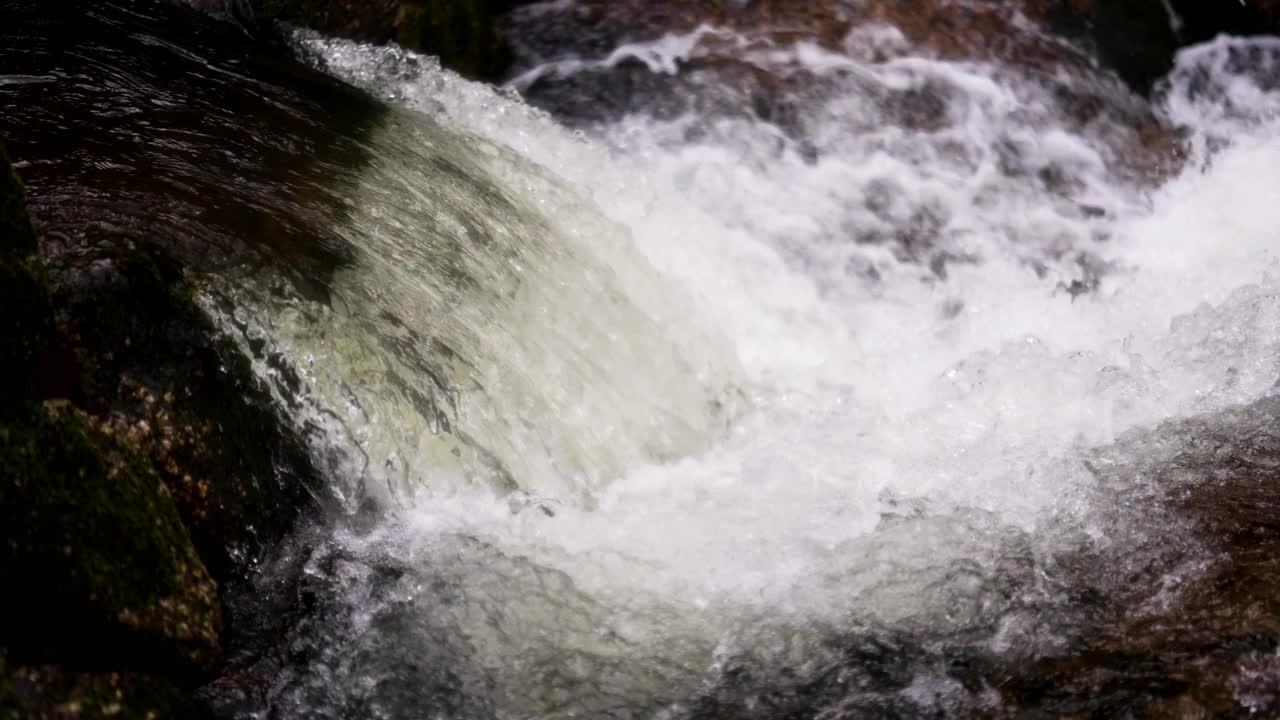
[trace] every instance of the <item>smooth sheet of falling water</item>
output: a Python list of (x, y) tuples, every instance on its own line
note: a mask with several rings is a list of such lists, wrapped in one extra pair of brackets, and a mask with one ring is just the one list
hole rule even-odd
[[(254, 277), (219, 277), (207, 307), (225, 315), (229, 305), (246, 348), (263, 342), (257, 354), (284, 402), (297, 406), (296, 421), (313, 428), (315, 450), (329, 459), (340, 497), (353, 508), (363, 492), (394, 502), (425, 487), (436, 493), (458, 488), (503, 495), (517, 491), (551, 499), (590, 503), (590, 493), (638, 462), (684, 457), (722, 436), (740, 401), (737, 363), (712, 340), (712, 327), (681, 321), (691, 303), (678, 288), (653, 274), (624, 231), (535, 165), (499, 147), (413, 113), (395, 113), (368, 141), (371, 162), (350, 183), (351, 216), (336, 232), (355, 249), (353, 261), (335, 273), (327, 299), (315, 300)], [(283, 376), (269, 362), (289, 366)]]

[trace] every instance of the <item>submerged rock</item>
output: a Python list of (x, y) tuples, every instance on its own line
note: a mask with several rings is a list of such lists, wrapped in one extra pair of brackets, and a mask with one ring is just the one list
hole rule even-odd
[(1096, 479), (1096, 538), (1070, 532), (1062, 544), (1042, 542), (1036, 554), (1023, 557), (1024, 573), (1004, 573), (992, 578), (1011, 601), (997, 620), (958, 630), (934, 627), (897, 628), (869, 625), (830, 636), (830, 654), (785, 668), (761, 666), (748, 656), (724, 661), (705, 691), (689, 703), (689, 717), (710, 720), (770, 720), (774, 718), (951, 717), (1031, 718), (1084, 717), (1188, 718), (1276, 717), (1280, 710), (1280, 544), (1280, 486), (1274, 482), (1280, 451), (1280, 400), (1270, 396), (1246, 406), (1131, 433), (1083, 462)]
[(878, 120), (912, 131), (933, 132), (946, 124), (947, 87), (920, 81), (900, 87), (868, 81), (854, 66), (874, 69), (904, 57), (997, 63), (1005, 77), (1019, 73), (1018, 83), (1042, 85), (1058, 116), (1069, 118), (1077, 130), (1097, 131), (1118, 172), (1149, 182), (1164, 179), (1180, 160), (1179, 139), (1139, 96), (1168, 71), (1179, 45), (1162, 0), (1114, 5), (1048, 0), (903, 3), (886, 0), (800, 4), (767, 0), (706, 0), (682, 4), (582, 0), (517, 8), (504, 21), (517, 57), (515, 83), (532, 102), (573, 124), (588, 125), (635, 113), (668, 118), (692, 111), (705, 115), (749, 114), (780, 128), (814, 155), (806, 122), (812, 107), (840, 83), (862, 83), (859, 92), (875, 99), (885, 115)]
[(664, 2), (576, 0), (563, 3), (539, 3), (512, 13), (508, 32), (523, 52), (538, 47), (572, 53), (653, 39), (665, 33), (683, 33), (705, 24), (776, 41), (810, 40), (830, 48), (841, 48), (851, 30), (875, 23), (889, 24), (919, 46), (949, 58), (994, 58), (1048, 68), (1076, 55), (1076, 61), (1093, 62), (1115, 73), (1137, 92), (1146, 92), (1173, 67), (1174, 56), (1181, 47), (1207, 40), (1219, 34), (1251, 35), (1280, 33), (1280, 2), (1221, 3), (1208, 0), (1135, 0), (1121, 4), (1091, 0), (963, 0), (959, 2), (904, 3), (887, 0), (856, 2), (830, 0), (814, 3), (795, 3), (782, 0), (703, 0), (681, 3)]

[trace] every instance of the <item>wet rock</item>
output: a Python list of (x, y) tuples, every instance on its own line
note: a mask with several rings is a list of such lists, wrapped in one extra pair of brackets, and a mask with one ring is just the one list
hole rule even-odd
[[(46, 269), (57, 342), (38, 366), (45, 372), (38, 398), (67, 398), (148, 459), (169, 489), (205, 564), (224, 587), (242, 580), (263, 553), (292, 529), (300, 514), (316, 510), (313, 494), (323, 485), (305, 447), (250, 367), (253, 359), (225, 338), (199, 304), (215, 294), (208, 281), (220, 273), (274, 273), (308, 297), (325, 297), (328, 277), (346, 262), (345, 244), (332, 231), (346, 209), (330, 187), (362, 164), (359, 135), (379, 118), (380, 106), (358, 92), (303, 65), (283, 48), (247, 46), (240, 30), (168, 2), (139, 0), (124, 9), (115, 5), (56, 15), (36, 1), (0, 5), (0, 66), (24, 78), (63, 76), (66, 81), (18, 83), (0, 97), (0, 126), (31, 190), (31, 204), (41, 230), (40, 256)], [(96, 51), (94, 62), (82, 57), (86, 45)]]
[(292, 529), (298, 515), (314, 507), (311, 494), (323, 485), (302, 442), (288, 432), (266, 390), (258, 384), (246, 358), (225, 339), (193, 301), (193, 291), (177, 267), (152, 248), (98, 258), (94, 274), (79, 275), (64, 268), (56, 274), (55, 299), (60, 324), (74, 342), (81, 365), (84, 404), (95, 412), (99, 425), (147, 456), (171, 493), (203, 559), (220, 582), (236, 582), (248, 572), (258, 557)]
[[(1274, 591), (1280, 581), (1280, 487), (1275, 481), (1280, 457), (1280, 403), (1274, 397), (1206, 417), (1166, 424), (1144, 439), (1155, 447), (1170, 448), (1140, 467), (1115, 466), (1100, 473), (1103, 484), (1128, 479), (1111, 515), (1115, 527), (1148, 527), (1138, 557), (1148, 559), (1144, 565), (1099, 559), (1131, 587), (1127, 593), (1110, 592), (1124, 601), (1073, 658), (1045, 659), (1031, 668), (1052, 676), (1056, 692), (1086, 694), (1124, 685), (1144, 695), (1148, 717), (1259, 717), (1280, 714), (1280, 684), (1276, 659), (1280, 646), (1280, 596)], [(1114, 572), (1121, 568), (1141, 569), (1141, 576)], [(1149, 514), (1134, 525), (1134, 513)], [(1147, 482), (1132, 483), (1136, 475)]]
[(28, 257), (34, 254), (37, 248), (36, 235), (29, 216), (25, 192), (18, 177), (11, 167), (7, 156), (0, 148), (0, 162), (4, 167), (4, 173), (0, 177), (0, 252)]
[(76, 410), (55, 403), (47, 404), (23, 425), (7, 425), (0, 434), (0, 460), (10, 477), (0, 491), (5, 536), (0, 561), (6, 577), (22, 579), (22, 587), (7, 593), (2, 603), (9, 622), (2, 635), (11, 652), (36, 659), (73, 659), (78, 663), (161, 670), (194, 676), (209, 668), (218, 655), (219, 616), (216, 587), (200, 561), (171, 498), (148, 463)]
[(443, 65), (471, 78), (495, 80), (504, 74), (510, 63), (509, 51), (497, 26), (497, 13), (502, 0), (407, 0), (397, 1), (353, 0), (256, 0), (266, 15), (328, 34), (374, 43), (396, 42), (405, 48), (437, 56)]
[[(836, 87), (859, 82), (856, 71), (840, 70), (838, 61), (799, 62), (786, 48), (818, 48), (871, 68), (907, 55), (966, 61), (999, 61), (1004, 75), (1020, 74), (1020, 82), (1044, 85), (1057, 113), (1111, 148), (1110, 161), (1118, 173), (1149, 183), (1164, 179), (1181, 161), (1181, 141), (1130, 88), (1145, 93), (1171, 66), (1178, 44), (1162, 0), (1145, 0), (1121, 5), (1062, 0), (1026, 0), (1013, 4), (987, 1), (904, 3), (880, 0), (862, 3), (702, 0), (692, 3), (580, 0), (572, 3), (532, 5), (512, 11), (504, 22), (516, 53), (515, 83), (530, 100), (572, 124), (590, 125), (633, 113), (671, 119), (692, 111), (707, 115), (754, 114), (757, 119), (773, 124), (804, 145), (808, 112)], [(883, 109), (875, 124), (890, 123), (915, 132), (935, 132), (947, 123), (948, 88), (936, 82), (891, 86), (863, 80), (856, 91)]]
[[(1142, 51), (1133, 61), (1131, 83), (1146, 83), (1162, 74), (1177, 47), (1162, 0), (1094, 8), (1045, 0), (900, 3), (883, 0), (807, 3), (713, 0), (683, 3), (575, 1), (524, 6), (507, 15), (508, 31), (519, 59), (513, 83), (528, 100), (567, 124), (599, 130), (621, 145), (630, 142), (622, 117), (649, 117), (640, 140), (674, 148), (703, 145), (749, 152), (760, 167), (784, 171), (792, 163), (838, 167), (859, 175), (877, 153), (930, 173), (940, 167), (971, 183), (974, 205), (993, 209), (1031, 187), (1056, 200), (1054, 212), (1071, 226), (1056, 237), (1040, 228), (1005, 227), (991, 233), (1006, 236), (1029, 267), (1053, 269), (1073, 297), (1095, 290), (1100, 273), (1068, 256), (1064, 247), (1083, 254), (1085, 239), (1106, 243), (1106, 221), (1120, 209), (1089, 197), (1098, 175), (1139, 195), (1177, 173), (1186, 157), (1183, 136), (1147, 100), (1099, 62), (1104, 47)], [(966, 214), (932, 199), (910, 208), (888, 200), (909, 195), (893, 189), (861, 211), (851, 211), (826, 235), (847, 241), (850, 274), (875, 284), (872, 261), (907, 265), (927, 283), (945, 283), (957, 266), (984, 260), (971, 238)], [(801, 269), (825, 266), (830, 260), (788, 250), (788, 260)], [(1060, 133), (1090, 150), (1086, 153), (1050, 147), (1049, 135)], [(1132, 40), (1137, 27), (1149, 28), (1155, 40)], [(994, 173), (981, 169), (994, 160)]]
[(210, 671), (220, 654), (220, 612), (216, 586), (200, 560), (171, 497), (149, 462), (129, 445), (102, 428), (98, 420), (60, 400), (45, 399), (50, 386), (38, 377), (60, 345), (44, 269), (35, 255), (36, 235), (27, 213), (24, 190), (0, 148), (0, 208), (4, 208), (0, 266), (11, 274), (0, 297), (0, 312), (8, 321), (4, 336), (5, 390), (0, 406), (0, 572), (11, 581), (0, 599), (0, 718), (83, 717), (161, 717), (190, 704), (182, 698), (197, 679)]
[(513, 13), (511, 33), (520, 51), (546, 56), (550, 48), (569, 49), (583, 54), (608, 50), (625, 43), (651, 40), (667, 33), (687, 33), (702, 25), (723, 28), (781, 43), (807, 39), (829, 48), (840, 48), (852, 29), (875, 23), (889, 24), (921, 47), (948, 58), (993, 58), (1050, 69), (1075, 54), (1077, 61), (1088, 58), (1115, 73), (1134, 89), (1145, 93), (1168, 72), (1179, 49), (1223, 33), (1241, 35), (1280, 33), (1280, 3), (1264, 0), (1245, 3), (1223, 3), (1210, 0), (1136, 0), (1122, 4), (1092, 0), (965, 0), (961, 2), (900, 3), (887, 0), (853, 3), (836, 0), (801, 4), (776, 0), (703, 0), (681, 3), (611, 2), (579, 0), (560, 4), (541, 3)]
[(1243, 36), (1280, 34), (1280, 3), (1273, 0), (1251, 0), (1235, 3), (1222, 3), (1211, 0), (1170, 0), (1170, 5), (1176, 15), (1174, 25), (1182, 44), (1191, 44), (1209, 40), (1220, 34)]
[[(361, 167), (365, 155), (358, 142), (384, 111), (373, 99), (297, 60), (286, 47), (260, 46), (238, 28), (165, 0), (137, 0), (124, 6), (76, 0), (56, 16), (36, 0), (17, 0), (0, 5), (0, 68), (16, 78), (0, 97), (0, 132), (31, 193), (32, 211), (42, 226), (42, 255), (56, 277), (62, 268), (87, 280), (113, 258), (130, 253), (141, 241), (189, 272), (212, 273), (268, 267), (284, 274), (309, 297), (325, 297), (328, 277), (349, 261), (349, 249), (332, 230), (351, 208), (330, 187)], [(85, 58), (84, 47), (94, 49), (93, 60)]]
[(1097, 480), (1096, 540), (1081, 535), (1062, 543), (1043, 543), (1031, 562), (1034, 581), (1006, 584), (1010, 602), (997, 622), (958, 629), (862, 627), (831, 635), (829, 650), (793, 667), (766, 667), (738, 657), (723, 662), (704, 693), (690, 702), (688, 717), (726, 719), (918, 717), (1060, 718), (1065, 717), (1198, 718), (1277, 717), (1280, 709), (1280, 501), (1275, 469), (1280, 468), (1280, 400), (1266, 397), (1247, 406), (1132, 433), (1085, 463)]
[(161, 718), (199, 718), (199, 712), (189, 698), (189, 693), (169, 681), (151, 676), (122, 672), (98, 673), (73, 673), (56, 666), (10, 667), (6, 677), (0, 677), (0, 683), (11, 682), (11, 698), (12, 716), (5, 715), (5, 700), (0, 697), (0, 717), (4, 720), (65, 720), (69, 718), (83, 718), (93, 720), (157, 720)]
[[(359, 152), (337, 137), (377, 117), (376, 103), (302, 65), (281, 48), (246, 49), (239, 31), (163, 1), (97, 6), (95, 12), (50, 13), (41, 2), (17, 2), (0, 5), (0, 65), (20, 79), (0, 99), (0, 127), (29, 186), (36, 226), (7, 159), (0, 174), (0, 371), (0, 571), (13, 582), (0, 599), (0, 648), (6, 648), (8, 668), (0, 674), (0, 717), (193, 717), (191, 690), (212, 676), (226, 651), (220, 628), (220, 606), (250, 574), (259, 558), (317, 506), (312, 497), (320, 482), (305, 447), (257, 380), (249, 358), (222, 336), (200, 307), (201, 278), (222, 269), (274, 267), (313, 296), (325, 294), (324, 277), (343, 263), (342, 245), (323, 232), (343, 210), (323, 189), (345, 169), (359, 166)], [(220, 132), (210, 120), (235, 117), (236, 132)], [(266, 209), (264, 197), (296, 209), (292, 215)], [(90, 44), (102, 62), (85, 62), (77, 53)], [(182, 48), (147, 32), (163, 28)], [(227, 93), (208, 94), (220, 77)]]

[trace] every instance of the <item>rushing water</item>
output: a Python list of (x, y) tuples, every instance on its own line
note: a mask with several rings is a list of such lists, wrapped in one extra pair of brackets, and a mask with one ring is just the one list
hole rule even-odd
[[(506, 496), (452, 490), (426, 470), (420, 488), (374, 527), (339, 534), (309, 565), (334, 607), (319, 657), (278, 683), (279, 702), (300, 712), (438, 713), (466, 717), (859, 717), (869, 713), (999, 712), (1000, 696), (952, 669), (955, 655), (988, 653), (1010, 659), (1063, 652), (1090, 624), (1071, 609), (1071, 583), (1088, 584), (1114, 603), (1167, 604), (1207, 561), (1196, 537), (1157, 508), (1157, 471), (1139, 469), (1177, 454), (1178, 439), (1153, 441), (1142, 431), (1170, 418), (1208, 414), (1268, 395), (1280, 373), (1280, 314), (1275, 285), (1280, 147), (1270, 136), (1279, 99), (1260, 84), (1278, 46), (1228, 41), (1186, 52), (1164, 91), (1163, 114), (1190, 134), (1191, 158), (1182, 174), (1153, 190), (1125, 174), (1110, 139), (1125, 129), (1102, 122), (1083, 128), (1060, 116), (1048, 89), (1010, 68), (929, 60), (884, 31), (882, 57), (872, 61), (803, 44), (761, 52), (752, 62), (779, 75), (797, 68), (812, 76), (801, 128), (787, 128), (735, 111), (625, 117), (596, 123), (584, 138), (506, 94), (460, 81), (413, 54), (306, 38), (331, 70), (398, 105), (517, 152), (629, 231), (629, 241), (667, 281), (682, 289), (662, 323), (715, 329), (740, 366), (749, 409), (703, 451), (633, 463), (601, 485), (541, 496), (546, 512), (519, 511)], [(625, 57), (644, 57), (654, 72), (671, 72), (713, 32), (705, 29), (553, 70), (588, 72)], [(581, 334), (546, 352), (586, 352), (640, 384), (657, 371), (650, 356), (588, 341)], [(921, 128), (902, 122), (868, 89), (926, 88), (938, 114)], [(613, 257), (619, 241), (587, 211), (554, 204), (560, 223), (586, 229), (593, 252)], [(1153, 560), (1152, 537), (1171, 546), (1176, 559)], [(1116, 512), (1113, 505), (1136, 496), (1152, 507)], [(532, 472), (543, 460), (524, 456), (515, 465)], [(536, 182), (520, 189), (538, 199), (546, 189)], [(575, 406), (561, 404), (562, 422), (574, 422)], [(700, 378), (704, 394), (725, 378)], [(715, 85), (679, 90), (716, 95)], [(1078, 567), (1102, 558), (1107, 570)]]
[[(298, 565), (310, 612), (295, 625), (246, 717), (511, 718), (811, 718), (1126, 711), (1179, 692), (1151, 679), (1187, 658), (1148, 655), (1117, 666), (1118, 683), (1079, 687), (1061, 667), (1030, 678), (1045, 659), (1075, 658), (1116, 627), (1141, 628), (1195, 604), (1193, 591), (1224, 562), (1223, 545), (1178, 502), (1234, 490), (1231, 461), (1277, 433), (1270, 398), (1280, 377), (1280, 91), (1273, 87), (1280, 42), (1222, 40), (1186, 51), (1158, 93), (1158, 119), (1186, 135), (1187, 161), (1167, 180), (1145, 172), (1133, 126), (1145, 111), (1117, 85), (1107, 97), (1120, 110), (1083, 122), (1062, 109), (1060, 88), (1016, 66), (936, 60), (889, 28), (862, 28), (842, 51), (806, 43), (756, 45), (719, 28), (528, 67), (509, 90), (469, 83), (410, 53), (299, 34), (297, 42), (326, 70), (390, 104), (372, 128), (335, 129), (321, 182), (278, 212), (323, 228), (317, 284), (225, 263), (201, 266), (205, 307), (242, 345), (330, 473), (340, 510), (331, 526), (303, 533), (256, 580), (265, 593)], [(709, 47), (728, 48), (782, 82), (784, 99), (803, 113), (786, 121), (743, 105), (713, 74), (661, 89), (687, 101), (680, 112), (624, 113), (571, 131), (518, 97), (536, 78), (601, 72), (637, 59), (659, 78)], [(1235, 707), (1264, 713), (1276, 706), (1275, 647), (1264, 644), (1227, 670)], [(304, 214), (313, 194), (343, 211)]]

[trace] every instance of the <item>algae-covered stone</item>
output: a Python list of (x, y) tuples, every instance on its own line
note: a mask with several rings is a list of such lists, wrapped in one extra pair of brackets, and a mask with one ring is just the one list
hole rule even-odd
[(64, 405), (46, 404), (28, 423), (0, 426), (0, 466), (7, 477), (0, 484), (0, 576), (22, 579), (3, 593), (0, 608), (8, 619), (1, 640), (30, 657), (45, 657), (133, 670), (158, 670), (195, 677), (216, 658), (218, 650), (219, 612), (215, 586), (196, 554), (170, 497), (152, 468), (114, 438), (96, 429), (88, 417)]

